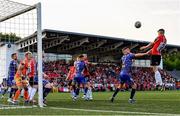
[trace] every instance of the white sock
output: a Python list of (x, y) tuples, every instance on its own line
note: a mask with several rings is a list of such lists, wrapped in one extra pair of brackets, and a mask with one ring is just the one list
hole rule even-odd
[(74, 90), (71, 91), (71, 96), (74, 97), (75, 95)]
[(30, 86), (28, 86), (28, 91), (29, 97), (31, 95), (32, 87)]
[(21, 94), (21, 96), (24, 96), (24, 89), (22, 89)]
[(30, 100), (29, 98), (30, 101), (33, 100), (34, 97), (36, 93), (37, 89), (36, 88), (32, 88), (30, 96)]
[(89, 92), (89, 98), (93, 99), (91, 98), (93, 98), (92, 95), (92, 89), (90, 87)]
[(86, 98), (92, 98), (92, 89), (90, 89), (92, 88), (88, 89), (86, 96)]
[(89, 89), (88, 89), (85, 97), (88, 98), (89, 98)]
[(159, 71), (156, 71), (155, 74), (155, 78), (156, 84), (162, 85), (162, 80), (161, 75)]

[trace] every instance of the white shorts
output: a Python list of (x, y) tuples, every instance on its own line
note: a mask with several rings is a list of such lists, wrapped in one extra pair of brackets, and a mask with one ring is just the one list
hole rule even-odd
[(163, 85), (162, 78), (161, 77), (157, 77), (155, 78), (156, 84), (157, 85)]

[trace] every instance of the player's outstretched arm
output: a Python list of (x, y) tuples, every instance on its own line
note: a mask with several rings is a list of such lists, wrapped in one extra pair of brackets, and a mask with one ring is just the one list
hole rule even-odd
[(147, 55), (148, 55), (147, 51), (146, 53), (139, 53), (135, 54), (135, 57), (141, 57)]
[(65, 80), (67, 81), (69, 79), (70, 75), (70, 71), (69, 71)]
[(139, 49), (142, 50), (150, 48), (153, 46), (154, 42), (149, 43), (148, 45), (144, 46), (143, 46)]

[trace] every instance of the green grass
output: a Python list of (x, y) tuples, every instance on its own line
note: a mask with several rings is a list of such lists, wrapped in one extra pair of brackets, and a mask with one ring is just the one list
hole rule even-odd
[[(146, 92), (148, 91), (144, 92), (137, 92), (136, 97), (137, 102), (134, 104), (129, 104), (128, 101), (129, 96), (130, 92), (120, 92), (113, 103), (110, 102), (109, 99), (113, 93), (111, 92), (97, 92), (93, 93), (94, 99), (93, 101), (85, 101), (81, 99), (77, 101), (73, 102), (71, 98), (69, 93), (54, 93), (49, 95), (47, 99), (48, 99), (48, 107), (43, 108), (39, 108), (15, 109), (6, 109), (0, 110), (0, 115), (106, 115), (134, 115), (136, 114), (131, 112), (137, 112), (136, 115), (146, 115), (148, 114), (142, 112), (156, 113), (160, 113), (162, 114), (157, 114), (155, 115), (174, 114), (180, 114), (180, 91), (166, 91), (162, 92), (156, 91), (152, 91)], [(76, 110), (70, 110), (73, 109), (85, 109), (88, 111)], [(67, 109), (57, 109), (59, 108), (69, 108)], [(0, 104), (3, 102), (1, 99)], [(95, 111), (92, 110), (97, 110)]]

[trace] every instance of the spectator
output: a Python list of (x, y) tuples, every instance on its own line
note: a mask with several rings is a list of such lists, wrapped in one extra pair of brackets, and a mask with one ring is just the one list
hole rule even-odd
[[(119, 74), (121, 68), (119, 66), (112, 64), (97, 64), (89, 66), (90, 74), (90, 83), (92, 84), (95, 91), (105, 91), (103, 90), (113, 91), (119, 82), (118, 78)], [(55, 61), (45, 62), (45, 72), (51, 79), (55, 79), (57, 81), (58, 87), (60, 87), (62, 88), (67, 86), (67, 82), (65, 80), (66, 77), (68, 72), (69, 66), (69, 64), (64, 61), (66, 60), (57, 60), (59, 61)], [(132, 77), (133, 77), (137, 84), (137, 90), (154, 90), (155, 88), (154, 72), (149, 68), (141, 67), (134, 67), (134, 68), (131, 73)], [(167, 89), (175, 89), (175, 81), (172, 76), (167, 73), (166, 71), (162, 70), (160, 70), (160, 72), (162, 76), (163, 81)], [(129, 88), (126, 86), (125, 86), (126, 87), (125, 89)]]

